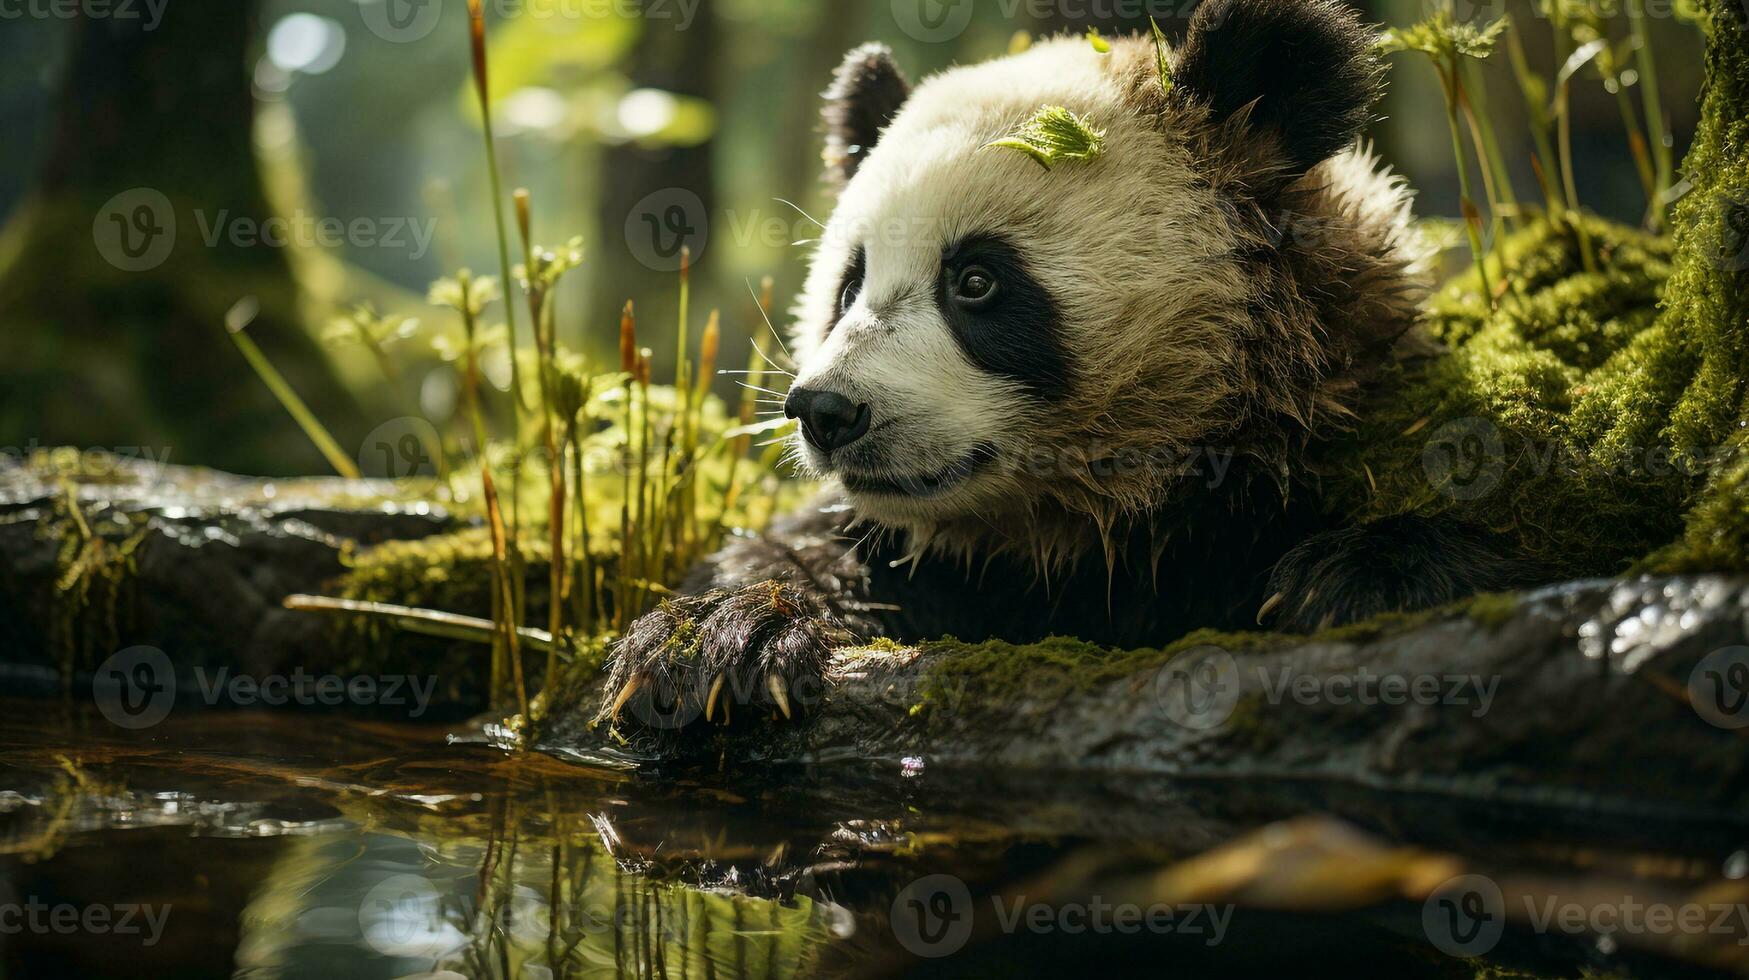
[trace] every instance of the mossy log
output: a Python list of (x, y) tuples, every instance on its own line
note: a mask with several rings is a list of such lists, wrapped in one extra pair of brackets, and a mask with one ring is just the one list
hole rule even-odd
[(0, 459), (0, 623), (4, 623), (5, 662), (12, 670), (14, 693), (33, 676), (51, 685), (91, 669), (119, 650), (134, 645), (158, 646), (180, 665), (222, 665), (270, 672), (292, 664), (324, 668), (350, 653), (331, 644), (326, 623), (282, 609), (285, 594), (316, 589), (346, 571), (352, 552), (362, 545), (429, 536), (454, 524), (444, 507), (425, 502), (396, 503), (391, 483), (329, 479), (252, 480), (199, 468), (166, 465), (145, 459), (51, 450), (25, 463)]
[(544, 745), (560, 752), (722, 764), (884, 759), (898, 765), (1233, 780), (1300, 781), (1607, 812), (1697, 816), (1749, 813), (1749, 687), (1737, 686), (1749, 664), (1749, 578), (1699, 577), (1577, 582), (1518, 596), (1494, 596), (1432, 614), (1374, 622), (1314, 636), (1196, 634), (1166, 650), (1117, 653), (1062, 639), (1031, 647), (950, 642), (841, 651), (823, 691), (791, 691), (799, 722), (774, 721), (767, 701), (730, 730), (689, 718), (677, 733), (662, 719), (622, 717), (616, 731), (591, 721), (602, 693), (595, 684), (573, 692), (574, 714), (549, 725)]

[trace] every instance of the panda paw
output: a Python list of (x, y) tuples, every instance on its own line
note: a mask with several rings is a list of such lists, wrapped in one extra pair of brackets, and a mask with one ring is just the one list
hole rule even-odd
[(1268, 597), (1258, 614), (1258, 624), (1293, 632), (1313, 632), (1393, 612), (1407, 612), (1432, 608), (1483, 592), (1517, 588), (1549, 579), (1550, 569), (1516, 554), (1512, 545), (1479, 528), (1438, 519), (1401, 515), (1313, 535), (1285, 555), (1274, 569), (1265, 592)]
[(596, 719), (616, 723), (626, 714), (648, 728), (678, 730), (700, 721), (730, 725), (735, 718), (777, 717), (792, 719), (819, 701), (830, 650), (851, 638), (818, 597), (794, 585), (770, 581), (730, 591), (719, 590), (669, 599), (634, 622), (613, 649), (608, 663), (610, 695)]

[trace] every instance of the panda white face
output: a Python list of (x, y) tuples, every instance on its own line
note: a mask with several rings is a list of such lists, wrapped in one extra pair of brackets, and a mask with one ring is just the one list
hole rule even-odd
[[(821, 238), (797, 312), (795, 356), (799, 367), (785, 408), (802, 421), (793, 448), (808, 472), (841, 484), (859, 515), (897, 526), (1022, 510), (1101, 451), (1070, 418), (1092, 405), (1122, 405), (1104, 393), (1138, 365), (1142, 336), (1125, 329), (1139, 318), (1189, 312), (1200, 303), (1185, 286), (1205, 275), (1231, 243), (1202, 217), (1215, 209), (1208, 189), (1195, 187), (1186, 151), (1130, 110), (1108, 61), (1084, 41), (1043, 44), (1023, 55), (936, 76), (912, 94), (848, 183)], [(986, 148), (1047, 104), (1068, 107), (1107, 133), (1105, 151), (1095, 159), (1046, 169), (1018, 151)], [(1219, 337), (1193, 314), (1167, 348), (1182, 346), (1187, 369), (1220, 355)], [(1218, 394), (1205, 386), (1183, 386), (1181, 404), (1161, 403), (1152, 411), (1203, 417)]]
[[(1134, 518), (1170, 505), (1192, 491), (1181, 463), (1199, 454), (1270, 458), (1329, 419), (1345, 419), (1362, 382), (1349, 372), (1393, 345), (1413, 321), (1419, 277), (1405, 188), (1356, 145), (1382, 85), (1371, 33), (1337, 0), (1203, 0), (1170, 60), (1167, 86), (1151, 38), (1116, 39), (1105, 54), (1078, 36), (1044, 42), (1019, 55), (939, 74), (911, 92), (884, 47), (852, 51), (827, 94), (827, 163), (842, 189), (794, 314), (796, 372), (785, 410), (802, 421), (792, 452), (810, 474), (841, 486), (859, 517), (968, 554), (988, 544), (1028, 549), (1047, 564)], [(1021, 151), (991, 147), (1047, 106), (1066, 108), (1105, 134), (1101, 154), (1045, 168)]]

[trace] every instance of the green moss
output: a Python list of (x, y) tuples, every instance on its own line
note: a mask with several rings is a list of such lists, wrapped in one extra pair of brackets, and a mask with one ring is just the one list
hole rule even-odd
[[(991, 640), (973, 644), (949, 638), (922, 644), (921, 651), (935, 658), (922, 685), (922, 697), (911, 713), (926, 716), (934, 707), (961, 703), (1005, 710), (1027, 701), (1052, 701), (1121, 681), (1142, 683), (1175, 657), (1190, 650), (1214, 647), (1236, 654), (1277, 655), (1311, 644), (1364, 644), (1398, 634), (1441, 619), (1462, 615), (1491, 628), (1504, 624), (1521, 607), (1520, 597), (1510, 593), (1477, 596), (1435, 609), (1409, 613), (1389, 613), (1304, 636), (1264, 632), (1225, 632), (1209, 629), (1197, 630), (1164, 647), (1121, 651), (1066, 637), (1052, 637), (1038, 644), (1020, 645)], [(1272, 738), (1261, 726), (1261, 718), (1249, 719), (1243, 700), (1232, 724), (1238, 732), (1254, 727), (1257, 739)]]
[[(489, 617), (493, 553), (489, 531), (482, 526), (416, 540), (389, 542), (358, 553), (352, 560), (352, 569), (339, 581), (336, 594), (347, 599), (381, 602), (441, 610), (472, 616)], [(525, 553), (544, 567), (547, 553), (544, 542), (531, 539), (524, 542)], [(361, 618), (358, 622), (363, 628), (378, 628), (373, 621)]]
[(1401, 366), (1390, 403), (1370, 415), (1349, 440), (1319, 464), (1337, 509), (1365, 519), (1405, 513), (1446, 514), (1510, 535), (1555, 569), (1570, 575), (1612, 575), (1631, 568), (1741, 570), (1749, 567), (1749, 508), (1742, 497), (1749, 466), (1741, 460), (1749, 366), (1749, 166), (1749, 49), (1743, 48), (1745, 10), (1735, 3), (1714, 2), (1701, 126), (1683, 171), (1691, 188), (1674, 211), (1675, 238), (1668, 242), (1590, 217), (1582, 223), (1599, 256), (1596, 271), (1584, 272), (1573, 228), (1541, 220), (1505, 242), (1488, 278), (1513, 284), (1497, 310), (1488, 309), (1475, 271), (1458, 278), (1430, 303), (1427, 326), (1444, 350)]
[(39, 524), (38, 534), (57, 542), (56, 573), (50, 605), (49, 642), (64, 683), (69, 682), (75, 671), (94, 669), (101, 660), (121, 648), (125, 613), (137, 567), (138, 554), (150, 530), (144, 517), (115, 510), (104, 512), (102, 520), (92, 520), (79, 507), (69, 482), (68, 491), (55, 501), (53, 516)]
[(1464, 604), (1463, 608), (1470, 619), (1485, 627), (1494, 628), (1504, 624), (1516, 613), (1522, 604), (1520, 596), (1513, 593), (1493, 593), (1475, 597)]
[[(491, 614), (492, 548), (489, 531), (481, 526), (415, 540), (390, 542), (356, 553), (351, 560), (352, 569), (335, 583), (330, 592), (340, 598), (432, 609), (488, 619)], [(362, 671), (418, 670), (439, 678), (445, 695), (464, 700), (489, 688), (490, 646), (405, 634), (378, 617), (350, 616), (335, 619), (338, 649), (353, 652), (343, 669)], [(523, 548), (528, 560), (527, 588), (531, 623), (543, 620), (547, 593), (547, 549), (543, 541), (524, 540)], [(524, 668), (538, 677), (545, 657), (527, 656)]]
[(1574, 228), (1540, 220), (1506, 242), (1497, 260), (1514, 286), (1497, 310), (1488, 310), (1473, 272), (1454, 281), (1431, 302), (1426, 323), (1444, 350), (1400, 366), (1394, 396), (1319, 466), (1338, 509), (1366, 520), (1406, 513), (1447, 515), (1509, 535), (1550, 566), (1570, 575), (1612, 575), (1675, 538), (1704, 478), (1693, 463), (1701, 447), (1672, 441), (1671, 420), (1679, 402), (1704, 380), (1679, 336), (1686, 329), (1656, 310), (1671, 269), (1671, 243), (1591, 217), (1584, 227), (1599, 256), (1598, 271), (1584, 272)]

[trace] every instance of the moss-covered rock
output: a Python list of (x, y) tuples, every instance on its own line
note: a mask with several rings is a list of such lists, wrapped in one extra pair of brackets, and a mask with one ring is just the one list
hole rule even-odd
[(1739, 3), (1707, 3), (1711, 33), (1701, 126), (1683, 167), (1685, 195), (1675, 209), (1671, 242), (1591, 218), (1580, 221), (1595, 251), (1595, 263), (1584, 262), (1575, 225), (1541, 219), (1508, 240), (1490, 262), (1490, 281), (1512, 284), (1491, 309), (1474, 272), (1457, 279), (1431, 302), (1426, 325), (1441, 349), (1401, 365), (1398, 389), (1324, 465), (1342, 508), (1365, 517), (1447, 514), (1511, 535), (1554, 570), (1571, 575), (1617, 574), (1636, 563), (1663, 568), (1739, 570), (1749, 567), (1749, 510), (1742, 498), (1746, 385), (1749, 380), (1749, 53), (1744, 44), (1746, 11)]
[(1584, 271), (1577, 228), (1541, 219), (1505, 241), (1492, 262), (1514, 286), (1491, 310), (1474, 272), (1457, 279), (1431, 301), (1426, 323), (1439, 348), (1400, 364), (1393, 389), (1321, 466), (1340, 507), (1367, 520), (1409, 513), (1449, 515), (1510, 535), (1555, 569), (1578, 575), (1609, 574), (1676, 537), (1683, 509), (1699, 489), (1703, 476), (1672, 449), (1664, 435), (1675, 403), (1695, 380), (1692, 359), (1684, 357), (1657, 305), (1671, 268), (1669, 243), (1599, 219), (1584, 219), (1585, 230), (1598, 259), (1596, 271)]

